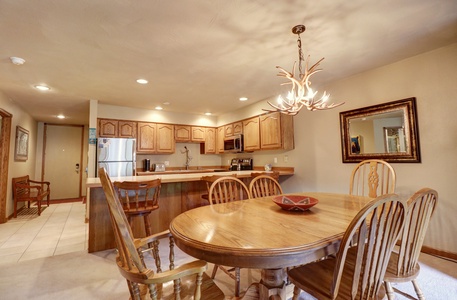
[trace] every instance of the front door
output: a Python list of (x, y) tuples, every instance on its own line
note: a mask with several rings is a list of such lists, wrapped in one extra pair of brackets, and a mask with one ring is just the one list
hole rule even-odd
[(51, 196), (51, 200), (72, 199), (81, 198), (81, 182), (82, 178), (81, 174), (82, 162), (83, 131), (84, 127), (77, 125), (54, 125), (46, 124), (44, 130), (45, 145), (44, 156), (44, 174), (43, 179), (50, 182)]

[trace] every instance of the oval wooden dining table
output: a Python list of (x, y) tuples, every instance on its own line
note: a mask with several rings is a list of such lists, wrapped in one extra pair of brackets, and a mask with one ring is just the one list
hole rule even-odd
[(304, 195), (316, 198), (319, 202), (308, 210), (303, 212), (285, 211), (272, 201), (273, 197), (265, 197), (220, 204), (204, 206), (187, 211), (174, 218), (170, 225), (170, 230), (178, 247), (189, 255), (215, 264), (236, 267), (262, 269), (258, 291), (260, 299), (267, 299), (272, 295), (278, 295), (285, 300), (285, 268), (308, 263), (337, 252), (340, 240), (348, 225), (355, 216), (372, 198), (340, 194), (316, 192), (308, 193), (297, 193), (293, 195)]

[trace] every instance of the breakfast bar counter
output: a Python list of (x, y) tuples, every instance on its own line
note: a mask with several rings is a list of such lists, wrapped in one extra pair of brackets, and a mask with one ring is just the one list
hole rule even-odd
[[(111, 181), (145, 181), (160, 178), (162, 182), (159, 204), (160, 208), (150, 214), (150, 224), (154, 233), (169, 229), (170, 222), (178, 215), (188, 210), (208, 204), (207, 200), (202, 199), (202, 195), (207, 193), (206, 183), (200, 180), (202, 176), (210, 176), (214, 175), (223, 176), (236, 174), (238, 178), (249, 181), (252, 172), (262, 172), (257, 170), (247, 171), (236, 171), (197, 173), (186, 170), (168, 173), (164, 172), (152, 175), (120, 177), (112, 177)], [(86, 183), (88, 190), (88, 204), (89, 234), (88, 249), (89, 253), (115, 248), (115, 243), (108, 208), (105, 197), (99, 178), (88, 178)], [(140, 237), (145, 236), (143, 225), (139, 220), (134, 220), (133, 228), (135, 237)], [(278, 170), (281, 176), (289, 176), (294, 174), (293, 168), (284, 170)]]

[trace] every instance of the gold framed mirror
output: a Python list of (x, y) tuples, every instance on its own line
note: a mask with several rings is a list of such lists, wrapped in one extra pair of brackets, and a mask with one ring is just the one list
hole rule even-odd
[(381, 159), (388, 162), (403, 163), (421, 163), (416, 106), (416, 99), (413, 97), (391, 102), (340, 112), (340, 125), (342, 144), (342, 155), (343, 163), (354, 163), (369, 159)]

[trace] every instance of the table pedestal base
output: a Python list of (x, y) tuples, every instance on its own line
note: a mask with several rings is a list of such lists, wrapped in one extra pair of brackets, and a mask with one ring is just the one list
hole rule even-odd
[(259, 286), (259, 299), (286, 299), (286, 285), (284, 280), (286, 276), (286, 272), (285, 269), (279, 268), (277, 269), (265, 269), (261, 271), (261, 280)]

